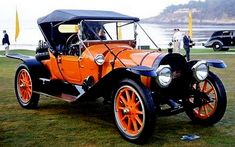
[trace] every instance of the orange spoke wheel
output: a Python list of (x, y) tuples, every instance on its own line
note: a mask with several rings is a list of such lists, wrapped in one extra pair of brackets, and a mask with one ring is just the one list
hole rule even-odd
[(155, 117), (155, 110), (154, 103), (152, 98), (151, 93), (147, 88), (135, 81), (130, 79), (125, 79), (121, 81), (120, 82), (117, 88), (114, 93), (113, 97), (114, 103), (114, 107), (115, 123), (117, 127), (120, 134), (126, 139), (132, 142), (137, 143), (141, 143), (145, 142), (152, 133), (154, 129)]
[(135, 136), (139, 134), (142, 130), (144, 125), (145, 119), (145, 112), (143, 103), (139, 95), (135, 89), (129, 86), (123, 86), (118, 90), (115, 102), (115, 115), (119, 125), (120, 125), (121, 129), (131, 136)]
[[(205, 94), (208, 98), (208, 99), (198, 96), (193, 96), (188, 99), (185, 108), (186, 113), (193, 122), (196, 123), (204, 125), (212, 125), (216, 123), (221, 120), (225, 112), (227, 104), (227, 98), (225, 89), (222, 82), (214, 73), (210, 72), (207, 78), (203, 81), (193, 85), (193, 89), (196, 89)], [(199, 100), (202, 102), (202, 105), (198, 107), (194, 108), (187, 107), (188, 102), (189, 103), (193, 103)]]
[(33, 88), (38, 85), (33, 85), (34, 82), (32, 78), (26, 65), (22, 63), (23, 64), (20, 64), (16, 72), (15, 79), (15, 91), (17, 99), (20, 105), (24, 108), (36, 108), (39, 100), (40, 95), (33, 92)]
[(199, 86), (201, 92), (204, 92), (211, 100), (211, 102), (205, 104), (200, 107), (194, 109), (195, 116), (201, 119), (205, 119), (213, 115), (215, 111), (217, 106), (218, 98), (215, 87), (213, 85), (211, 82), (206, 80), (207, 81), (200, 82), (198, 86)]
[(32, 95), (32, 81), (30, 76), (27, 70), (26, 69), (22, 69), (19, 73), (17, 79), (17, 89), (20, 99), (23, 103), (27, 103), (29, 102)]

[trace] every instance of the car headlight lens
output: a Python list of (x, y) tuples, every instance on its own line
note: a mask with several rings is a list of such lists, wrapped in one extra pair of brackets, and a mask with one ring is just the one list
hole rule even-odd
[(172, 80), (172, 73), (171, 69), (169, 65), (160, 65), (157, 69), (156, 71), (157, 73), (156, 81), (160, 87), (164, 88), (169, 86)]
[(208, 75), (209, 70), (207, 65), (206, 61), (199, 61), (192, 67), (193, 75), (197, 81), (202, 81), (206, 79)]

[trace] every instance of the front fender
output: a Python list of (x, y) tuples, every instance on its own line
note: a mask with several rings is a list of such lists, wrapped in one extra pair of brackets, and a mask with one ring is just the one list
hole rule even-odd
[(208, 65), (216, 68), (226, 68), (227, 66), (223, 60), (215, 59), (207, 59), (206, 61)]
[[(215, 59), (208, 59), (206, 60), (205, 60), (208, 65), (209, 66), (217, 68), (226, 68), (227, 66), (223, 60)], [(200, 60), (191, 60), (193, 61), (189, 61), (188, 63), (190, 67), (191, 67), (199, 61)]]
[[(91, 97), (97, 97), (107, 95), (104, 97), (108, 98), (111, 98), (111, 94), (118, 84), (122, 79), (126, 79), (126, 78), (141, 82), (141, 83), (147, 87), (150, 85), (150, 81), (151, 77), (155, 77), (156, 75), (155, 71), (153, 68), (149, 68), (144, 66), (135, 66), (133, 67), (121, 68), (117, 68), (113, 70), (102, 78), (90, 89), (89, 88), (89, 93), (85, 94), (87, 95), (91, 94), (95, 94), (95, 96), (88, 96)], [(143, 79), (141, 78), (146, 77)], [(111, 83), (113, 84), (110, 84)]]
[(144, 66), (135, 66), (127, 68), (127, 70), (135, 74), (142, 76), (152, 77), (156, 77), (157, 75), (156, 70), (153, 68), (148, 67)]

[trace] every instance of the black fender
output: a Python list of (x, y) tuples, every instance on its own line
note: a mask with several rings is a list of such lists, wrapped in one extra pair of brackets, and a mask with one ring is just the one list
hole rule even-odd
[(36, 60), (37, 59), (33, 56), (28, 56), (20, 54), (8, 54), (7, 57), (10, 58), (17, 59), (23, 61), (23, 65), (24, 63), (25, 65), (28, 69), (31, 75), (35, 76), (33, 77), (41, 78), (45, 78), (49, 79), (50, 77), (50, 73), (46, 68), (40, 61)]
[(111, 97), (111, 95), (116, 86), (117, 86), (118, 82), (125, 78), (128, 78), (133, 80), (139, 83), (141, 83), (141, 76), (155, 77), (157, 75), (154, 69), (155, 68), (151, 68), (142, 66), (134, 66), (136, 67), (121, 68), (117, 68), (113, 70), (106, 75), (101, 79), (87, 91), (84, 95), (86, 97), (86, 101), (89, 98), (95, 99), (102, 96), (106, 99), (109, 100)]
[(156, 69), (154, 68), (152, 68), (144, 66), (132, 66), (134, 67), (130, 67), (126, 69), (126, 70), (138, 75), (142, 76), (155, 77), (157, 76)]
[(222, 46), (224, 46), (223, 42), (217, 39), (213, 40), (213, 37), (212, 40), (210, 40), (203, 45), (206, 47), (212, 47), (215, 42), (217, 42), (221, 43)]
[(132, 66), (134, 67), (129, 67), (117, 68), (113, 70), (103, 77), (98, 83), (105, 81), (109, 81), (107, 82), (111, 83), (110, 81), (114, 80), (116, 81), (120, 80), (124, 78), (130, 78), (134, 80), (136, 80), (140, 78), (140, 76), (155, 77), (157, 77), (156, 69), (154, 68), (152, 68), (144, 66)]
[[(207, 59), (203, 61), (207, 61), (206, 62), (208, 65), (209, 66), (217, 68), (226, 68), (227, 66), (223, 60), (215, 59)], [(188, 62), (189, 66), (191, 67), (199, 61), (201, 60), (192, 60)]]

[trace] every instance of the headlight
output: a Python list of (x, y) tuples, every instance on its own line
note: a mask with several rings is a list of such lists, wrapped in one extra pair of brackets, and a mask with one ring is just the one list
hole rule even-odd
[(206, 61), (202, 61), (204, 60), (200, 61), (199, 61), (192, 67), (193, 75), (197, 81), (202, 81), (206, 79), (208, 75), (209, 70), (207, 65)]
[(159, 86), (163, 88), (168, 87), (172, 80), (172, 73), (171, 69), (169, 65), (161, 65), (157, 68), (156, 73), (157, 73), (156, 82), (157, 82)]

